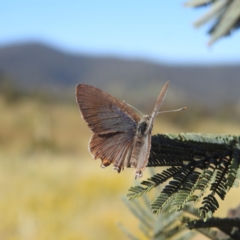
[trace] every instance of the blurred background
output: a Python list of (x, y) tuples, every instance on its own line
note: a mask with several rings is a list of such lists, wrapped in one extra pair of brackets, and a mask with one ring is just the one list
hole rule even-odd
[[(188, 111), (159, 115), (154, 126), (153, 133), (169, 133), (196, 132), (240, 135), (240, 51), (239, 44), (240, 36), (238, 32), (228, 38), (224, 38), (208, 48), (207, 25), (197, 30), (192, 27), (192, 22), (207, 10), (203, 8), (195, 10), (183, 7), (183, 1), (107, 0), (49, 1), (12, 0), (0, 2), (0, 187), (1, 191), (0, 198), (0, 239), (18, 240), (39, 239), (126, 239), (116, 223), (120, 222), (133, 232), (137, 230), (137, 221), (125, 206), (121, 200), (127, 192), (128, 188), (136, 183), (132, 169), (126, 169), (119, 175), (110, 168), (100, 169), (100, 160), (93, 160), (88, 151), (88, 142), (91, 135), (86, 123), (80, 117), (78, 106), (75, 101), (75, 87), (79, 82), (93, 85), (136, 107), (145, 114), (151, 113), (156, 99), (164, 83), (170, 81), (169, 89), (163, 105), (162, 110), (174, 109), (186, 106)], [(239, 200), (233, 195), (238, 192), (230, 191), (216, 216), (222, 216), (226, 214), (231, 198), (231, 207), (237, 206)], [(146, 169), (144, 179), (148, 176)]]

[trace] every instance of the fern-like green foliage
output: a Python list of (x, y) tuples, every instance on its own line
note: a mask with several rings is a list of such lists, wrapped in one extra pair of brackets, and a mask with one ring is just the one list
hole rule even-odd
[[(149, 206), (150, 198), (145, 194), (142, 199), (136, 199), (133, 201), (127, 201), (124, 198), (124, 202), (129, 209), (132, 213), (138, 220), (139, 224), (139, 228), (145, 237), (145, 239), (152, 240), (156, 240), (177, 239), (182, 240), (186, 239), (190, 239), (197, 233), (194, 231), (189, 231), (186, 227), (186, 223), (183, 224), (181, 220), (185, 217), (183, 212), (178, 212), (170, 213), (169, 210), (170, 205), (166, 207), (160, 215), (156, 216), (153, 215)], [(136, 232), (134, 233), (129, 229), (125, 226), (119, 223), (119, 226), (128, 238), (132, 240), (140, 240)], [(189, 210), (191, 214), (190, 208)]]
[(155, 174), (147, 180), (142, 181), (140, 186), (135, 186), (130, 188), (127, 195), (129, 199), (135, 199), (150, 191), (164, 182), (168, 182), (156, 198), (151, 205), (152, 211), (157, 214), (171, 201), (171, 206), (170, 211), (178, 211), (184, 208), (190, 202), (196, 202), (202, 199), (201, 205), (199, 209), (200, 214), (205, 220), (211, 217), (219, 206), (217, 197), (223, 200), (231, 187), (239, 185), (240, 173), (240, 137), (228, 135), (213, 135), (189, 133), (176, 135), (156, 135), (152, 137), (152, 143), (149, 161), (147, 167), (170, 167), (160, 173)]
[(211, 44), (215, 42), (220, 38), (224, 36), (230, 35), (231, 33), (240, 27), (240, 1), (234, 0), (191, 0), (187, 2), (186, 1), (185, 6), (190, 7), (195, 7), (210, 6), (210, 10), (194, 24), (197, 27), (201, 26), (206, 23), (214, 20), (214, 24), (212, 26), (209, 30), (209, 35), (210, 33), (211, 37), (209, 44)]

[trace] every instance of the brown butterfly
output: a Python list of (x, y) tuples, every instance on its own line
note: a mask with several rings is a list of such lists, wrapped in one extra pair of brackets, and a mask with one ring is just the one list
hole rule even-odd
[(142, 176), (142, 172), (147, 164), (150, 152), (151, 144), (151, 134), (153, 126), (153, 123), (159, 111), (166, 93), (169, 83), (167, 82), (163, 87), (159, 95), (152, 113), (151, 115), (144, 115), (141, 119), (133, 110), (133, 109), (123, 102), (95, 87), (84, 84), (79, 84), (76, 88), (76, 96), (82, 116), (88, 124), (89, 127), (93, 133), (89, 143), (89, 149), (95, 159), (99, 158), (103, 161), (101, 167), (105, 167), (113, 163), (113, 168), (119, 172), (126, 167), (135, 167), (135, 178), (138, 178)]

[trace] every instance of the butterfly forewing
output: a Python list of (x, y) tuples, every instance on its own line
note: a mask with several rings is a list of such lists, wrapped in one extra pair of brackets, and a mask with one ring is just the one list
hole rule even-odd
[(164, 99), (166, 95), (167, 90), (169, 83), (170, 82), (166, 82), (161, 91), (156, 102), (151, 116), (152, 116), (152, 122), (154, 121), (160, 109)]
[(138, 115), (129, 107), (124, 103), (120, 101), (112, 96), (92, 86), (83, 84), (79, 84), (76, 89), (77, 101), (79, 105), (82, 116), (86, 121), (91, 129), (94, 133), (103, 134), (115, 132), (134, 131), (136, 128), (137, 124), (140, 119)]

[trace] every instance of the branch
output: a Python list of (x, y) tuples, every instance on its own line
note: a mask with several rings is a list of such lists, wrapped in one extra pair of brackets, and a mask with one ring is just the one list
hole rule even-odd
[(238, 240), (239, 238), (240, 240), (240, 228), (239, 230), (240, 224), (240, 219), (238, 218), (233, 219), (231, 218), (226, 218), (222, 219), (220, 218), (216, 218), (208, 219), (207, 221), (199, 220), (188, 221), (187, 218), (185, 219), (183, 219), (183, 221), (188, 228), (191, 229), (206, 228), (210, 228), (214, 227), (224, 232), (234, 239)]

